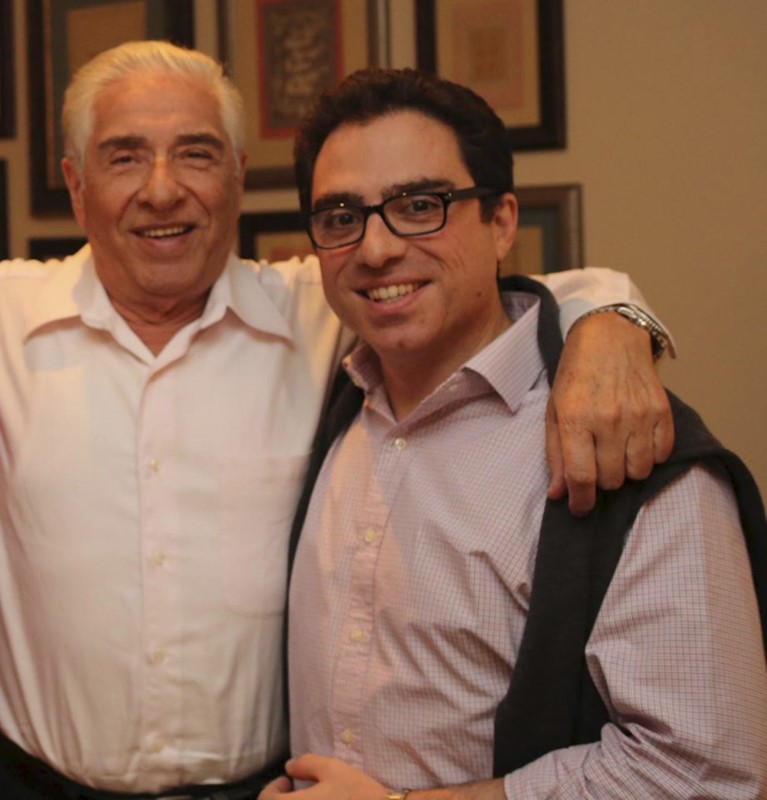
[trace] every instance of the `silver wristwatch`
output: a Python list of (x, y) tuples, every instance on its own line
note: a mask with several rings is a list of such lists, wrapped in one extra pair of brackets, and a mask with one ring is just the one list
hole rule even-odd
[(583, 318), (597, 314), (607, 312), (617, 313), (648, 332), (651, 338), (653, 360), (658, 360), (670, 346), (670, 338), (664, 329), (651, 316), (635, 305), (619, 303), (596, 308), (586, 313)]

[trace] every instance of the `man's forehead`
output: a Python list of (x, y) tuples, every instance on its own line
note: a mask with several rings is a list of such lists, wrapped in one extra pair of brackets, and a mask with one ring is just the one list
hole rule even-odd
[[(426, 163), (452, 157), (461, 160), (459, 139), (454, 129), (447, 124), (429, 115), (413, 109), (404, 109), (380, 115), (370, 120), (358, 121), (354, 120), (342, 122), (328, 134), (319, 151), (319, 158), (332, 152), (335, 159), (350, 147), (369, 151), (372, 155), (377, 148), (384, 149), (397, 148), (405, 153), (410, 152)], [(391, 168), (397, 164), (388, 164)]]
[(94, 108), (94, 138), (97, 145), (112, 139), (150, 140), (161, 137), (166, 142), (209, 138), (225, 142), (225, 130), (218, 98), (209, 86), (198, 78), (191, 80), (173, 73), (155, 71), (124, 77), (103, 87), (95, 99)]
[(319, 152), (313, 176), (313, 196), (345, 194), (366, 197), (370, 203), (403, 191), (432, 190), (451, 188), (464, 183), (469, 176), (455, 133), (445, 124), (419, 112), (407, 110), (384, 115), (364, 123), (344, 123), (333, 131)]
[(119, 77), (103, 85), (95, 95), (93, 108), (97, 118), (111, 118), (116, 107), (120, 111), (132, 111), (139, 114), (142, 110), (154, 113), (161, 119), (172, 111), (183, 111), (185, 107), (194, 108), (195, 113), (199, 114), (202, 107), (208, 106), (210, 115), (221, 118), (221, 111), (219, 98), (211, 84), (201, 76), (179, 74), (166, 69), (146, 69)]

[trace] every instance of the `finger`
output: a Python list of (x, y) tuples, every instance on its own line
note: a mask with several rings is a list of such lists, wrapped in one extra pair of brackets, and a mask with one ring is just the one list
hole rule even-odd
[(665, 400), (666, 409), (664, 413), (660, 415), (660, 418), (653, 428), (653, 454), (655, 463), (662, 463), (666, 461), (671, 454), (674, 443), (674, 425), (670, 406), (666, 395)]
[(271, 800), (280, 796), (291, 793), (292, 783), (290, 779), (285, 776), (280, 776), (266, 785), (258, 796), (258, 800)]
[(606, 438), (596, 438), (595, 451), (597, 485), (604, 490), (613, 490), (619, 488), (623, 483), (626, 477), (627, 461), (626, 449), (628, 444), (625, 438), (625, 434), (614, 431)]
[(559, 429), (553, 404), (549, 399), (546, 416), (546, 456), (550, 474), (550, 481), (547, 496), (553, 500), (558, 500), (564, 497), (567, 488), (564, 477), (564, 467)]
[(567, 489), (569, 508), (574, 515), (579, 516), (587, 514), (593, 507), (596, 501), (596, 481), (597, 477), (596, 458), (594, 439), (588, 431), (577, 432), (572, 429), (563, 429), (562, 446), (564, 477)]
[(625, 473), (627, 478), (634, 480), (643, 480), (649, 476), (655, 464), (653, 440), (653, 432), (651, 430), (640, 434), (631, 435), (626, 444)]
[(668, 458), (673, 447), (674, 437), (674, 426), (668, 396), (661, 388), (646, 404), (647, 411), (643, 414), (635, 413), (636, 426), (626, 445), (626, 472), (628, 477), (635, 480), (640, 480), (648, 477), (656, 463), (661, 463)]
[(596, 502), (596, 485), (595, 481), (581, 481), (573, 479), (567, 481), (568, 505), (571, 512), (574, 516), (585, 516), (593, 509)]
[(312, 781), (316, 782), (323, 779), (334, 760), (330, 758), (311, 753), (295, 758), (291, 759), (286, 763), (285, 768), (286, 773), (294, 780)]

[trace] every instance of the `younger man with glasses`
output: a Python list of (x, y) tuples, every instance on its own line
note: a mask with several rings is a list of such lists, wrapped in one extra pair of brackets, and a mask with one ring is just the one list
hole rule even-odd
[[(560, 343), (550, 295), (524, 279), (496, 284), (496, 268), (513, 243), (518, 218), (503, 124), (482, 100), (464, 87), (409, 71), (371, 71), (356, 74), (320, 101), (296, 139), (296, 165), (301, 201), (321, 264), (324, 289), (332, 308), (365, 342), (344, 363), (353, 382), (339, 394), (319, 439), (302, 510), (289, 602), (289, 657), (293, 780), (308, 782), (295, 799), (411, 800), (615, 798), (764, 798), (767, 794), (767, 665), (754, 577), (764, 590), (767, 527), (758, 491), (742, 462), (719, 446), (691, 410), (676, 400), (677, 443), (671, 461), (646, 480), (600, 498), (595, 512), (578, 522), (546, 497), (546, 464), (542, 456), (546, 402)], [(292, 794), (290, 781), (281, 777), (261, 793), (261, 800)]]

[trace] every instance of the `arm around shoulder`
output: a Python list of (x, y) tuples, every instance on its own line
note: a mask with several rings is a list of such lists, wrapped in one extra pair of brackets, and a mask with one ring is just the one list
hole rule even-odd
[(560, 323), (567, 337), (552, 391), (547, 418), (547, 458), (551, 474), (549, 497), (557, 500), (567, 494), (571, 512), (580, 515), (587, 513), (594, 505), (597, 487), (607, 490), (618, 488), (627, 479), (643, 479), (655, 465), (667, 459), (673, 445), (673, 426), (669, 403), (655, 368), (652, 338), (649, 329), (636, 324), (619, 313), (592, 314), (596, 307), (628, 303), (650, 314), (649, 306), (627, 275), (604, 268), (587, 268), (538, 276), (560, 303)]

